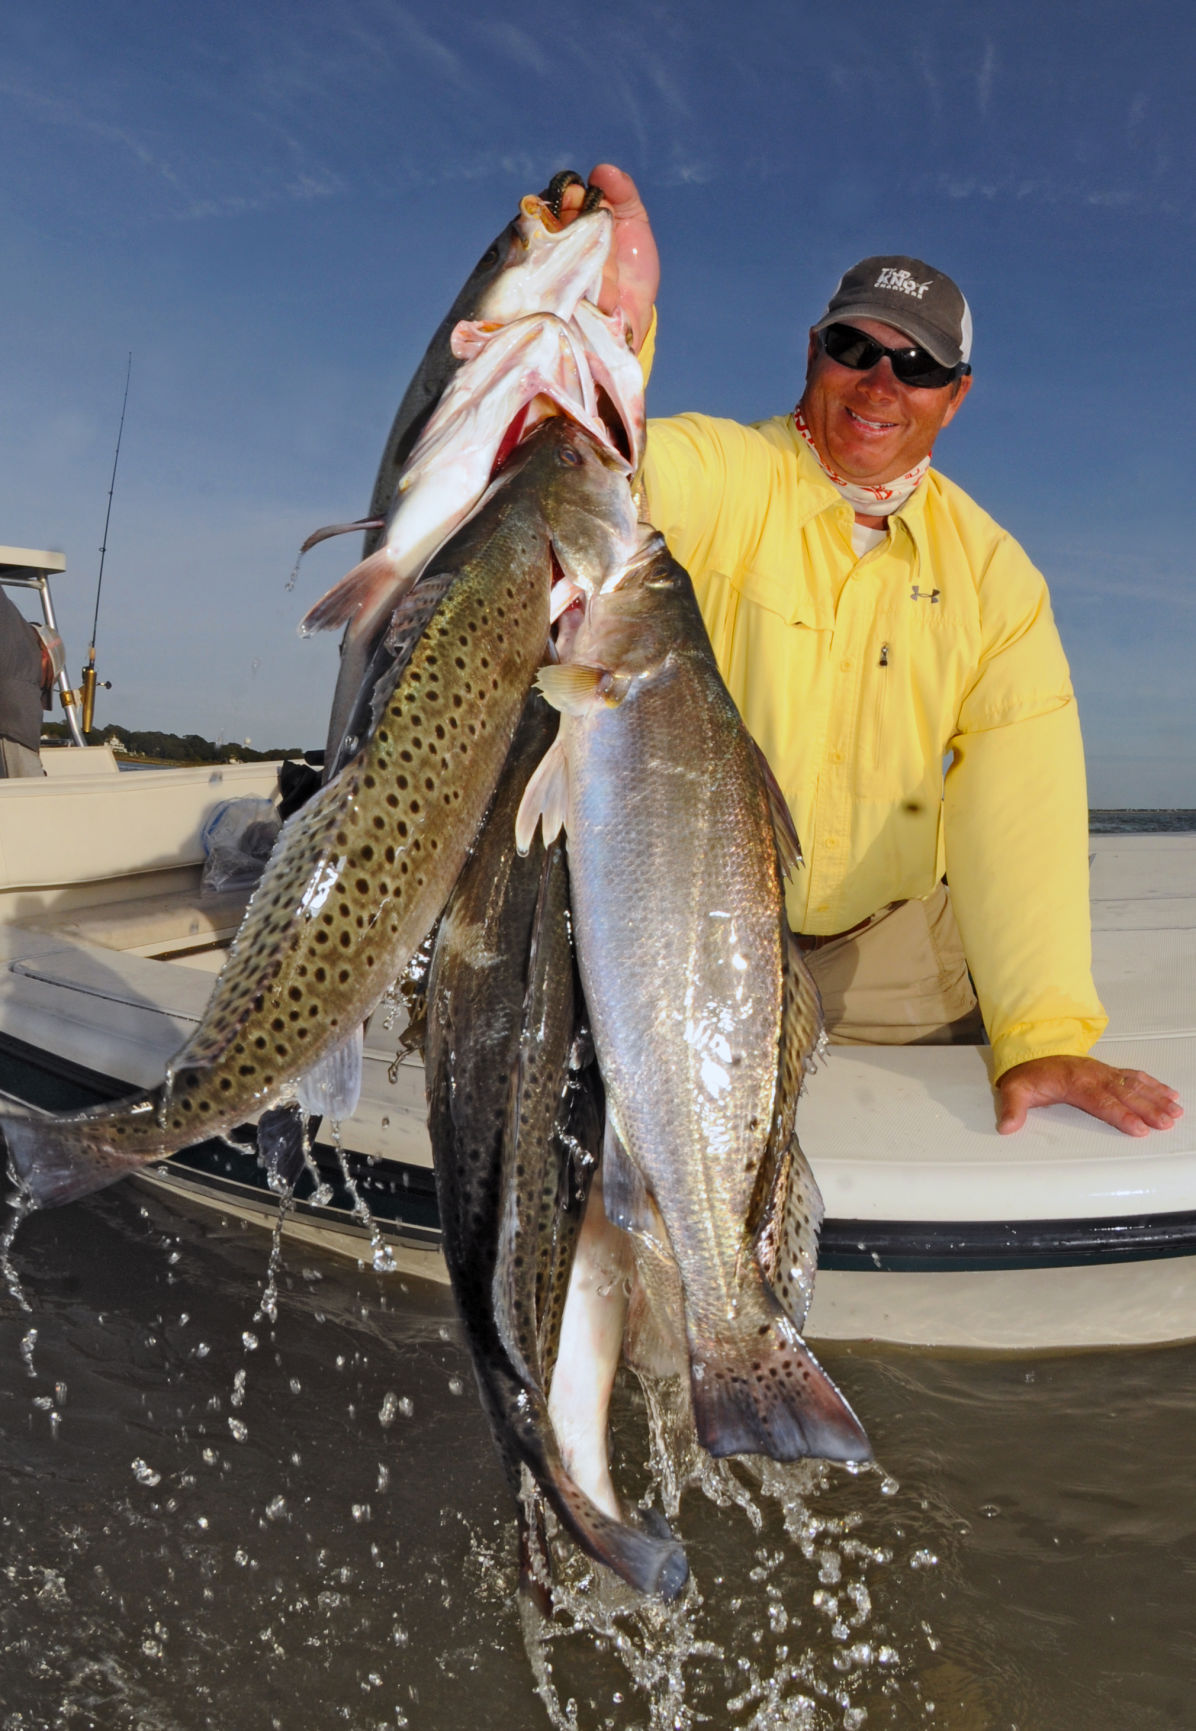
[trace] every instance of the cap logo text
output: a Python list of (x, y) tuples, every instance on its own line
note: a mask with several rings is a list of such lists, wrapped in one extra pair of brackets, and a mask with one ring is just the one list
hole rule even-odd
[(932, 285), (933, 279), (919, 283), (908, 270), (886, 267), (880, 272), (874, 287), (898, 291), (920, 300)]

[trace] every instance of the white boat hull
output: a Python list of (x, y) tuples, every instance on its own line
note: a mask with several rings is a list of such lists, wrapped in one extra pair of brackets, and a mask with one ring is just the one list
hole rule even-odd
[[(1186, 1118), (1170, 1133), (1132, 1140), (1066, 1106), (1039, 1111), (1016, 1137), (996, 1135), (984, 1048), (833, 1048), (802, 1100), (798, 1128), (823, 1192), (827, 1217), (809, 1332), (813, 1338), (866, 1339), (974, 1350), (1088, 1348), (1196, 1338), (1196, 1125)], [(167, 1061), (201, 1016), (239, 904), (199, 894), (202, 822), (221, 800), (270, 789), (271, 765), (117, 775), (113, 765), (65, 751), (46, 783), (0, 783), (0, 1037), (9, 1075), (56, 1074), (91, 1087), (93, 1099), (159, 1083)], [(1094, 837), (1092, 882), (1095, 972), (1112, 1019), (1099, 1055), (1165, 1077), (1191, 1102), (1196, 1079), (1196, 836)], [(367, 1031), (362, 1102), (341, 1136), (353, 1175), (402, 1276), (442, 1280), (420, 1066), (409, 1058), (395, 1066), (397, 1031), (379, 1010)], [(250, 1154), (211, 1149), (146, 1171), (142, 1180), (178, 1200), (272, 1225), (279, 1207)], [(368, 1262), (372, 1243), (342, 1194), (333, 1208), (294, 1207), (284, 1230), (313, 1246)], [(323, 1174), (336, 1182), (336, 1154), (316, 1139)]]

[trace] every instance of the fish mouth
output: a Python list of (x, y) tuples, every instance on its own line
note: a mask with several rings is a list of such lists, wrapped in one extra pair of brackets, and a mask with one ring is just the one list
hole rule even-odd
[(530, 194), (523, 197), (520, 202), (521, 214), (533, 222), (539, 222), (548, 233), (559, 233), (567, 226), (552, 210), (550, 206), (538, 195)]

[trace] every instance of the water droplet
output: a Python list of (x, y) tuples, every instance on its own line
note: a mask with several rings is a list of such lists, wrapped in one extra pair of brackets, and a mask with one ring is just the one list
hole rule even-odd
[(151, 1487), (158, 1485), (161, 1481), (161, 1475), (150, 1467), (144, 1460), (137, 1458), (131, 1464), (134, 1475), (140, 1483)]
[(448, 1382), (448, 1389), (451, 1394), (458, 1396), (464, 1392), (464, 1384), (461, 1378), (456, 1376), (451, 1376)]
[(238, 1418), (232, 1416), (228, 1417), (228, 1427), (235, 1440), (242, 1443), (246, 1440), (248, 1433), (248, 1427)]
[(297, 1377), (292, 1377), (289, 1382), (290, 1391), (294, 1394), (298, 1395), (301, 1391), (302, 1387), (301, 1380)]
[(207, 1465), (215, 1465), (219, 1457), (216, 1451), (210, 1447), (205, 1447), (202, 1452), (202, 1458)]
[(393, 1273), (397, 1271), (397, 1264), (392, 1250), (389, 1246), (382, 1244), (375, 1249), (373, 1257), (373, 1266), (376, 1272), (383, 1273)]
[(939, 1557), (929, 1550), (924, 1548), (914, 1551), (909, 1560), (909, 1566), (914, 1569), (930, 1568), (938, 1565)]
[(361, 1523), (369, 1521), (372, 1517), (372, 1513), (369, 1503), (354, 1503), (351, 1507), (352, 1517), (356, 1522)]
[(282, 1518), (286, 1512), (286, 1499), (281, 1495), (276, 1495), (267, 1505), (265, 1511), (266, 1517), (272, 1521)]
[(210, 1352), (210, 1346), (205, 1342), (200, 1341), (195, 1348), (195, 1356), (200, 1359), (206, 1358)]
[(247, 1351), (253, 1351), (257, 1350), (259, 1343), (258, 1337), (250, 1331), (247, 1330), (242, 1333), (242, 1341)]

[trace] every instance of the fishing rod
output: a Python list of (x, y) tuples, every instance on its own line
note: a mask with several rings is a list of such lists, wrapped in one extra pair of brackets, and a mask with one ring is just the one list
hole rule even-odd
[[(95, 695), (97, 686), (95, 645), (109, 526), (131, 375), (132, 351), (129, 355), (105, 519), (97, 584), (95, 608), (87, 664), (82, 671), (82, 728), (85, 736), (91, 729), (94, 718)], [(103, 682), (106, 689), (110, 688), (108, 682)]]

